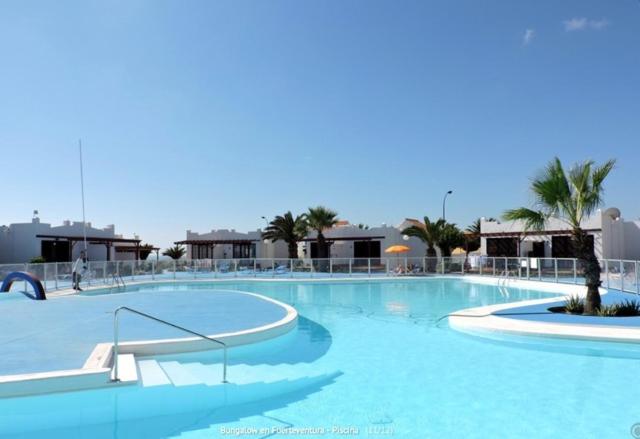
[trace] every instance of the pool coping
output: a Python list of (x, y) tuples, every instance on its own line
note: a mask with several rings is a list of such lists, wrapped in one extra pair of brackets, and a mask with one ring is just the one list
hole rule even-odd
[[(138, 378), (134, 363), (133, 370), (121, 370), (120, 375), (130, 377), (119, 382), (112, 381), (112, 369), (114, 350), (114, 343), (97, 343), (85, 362), (82, 368), (0, 376), (0, 398), (25, 396), (58, 392), (94, 389), (109, 386), (138, 383)], [(290, 305), (256, 293), (232, 290), (233, 293), (249, 295), (275, 304), (285, 309), (286, 315), (278, 321), (263, 325), (238, 331), (207, 335), (207, 337), (219, 340), (231, 347), (265, 341), (285, 334), (297, 326), (298, 312)], [(150, 340), (141, 340), (122, 342), (118, 343), (119, 353), (118, 358), (130, 356), (147, 356), (183, 353), (218, 349), (207, 340), (197, 337), (187, 337)]]
[[(450, 328), (477, 336), (490, 335), (497, 333), (517, 335), (573, 339), (596, 341), (631, 343), (640, 343), (640, 326), (631, 326), (596, 324), (584, 324), (572, 322), (552, 322), (499, 316), (494, 313), (513, 310), (527, 306), (536, 306), (536, 310), (542, 311), (548, 309), (545, 305), (558, 302), (558, 297), (515, 302), (463, 309), (453, 313), (448, 317)], [(514, 279), (506, 281), (504, 279), (468, 276), (465, 278), (471, 282), (498, 285), (502, 282), (506, 283), (506, 287), (527, 288), (543, 291), (555, 292), (566, 296), (571, 295), (585, 296), (587, 287), (583, 285), (550, 283), (544, 282)], [(600, 294), (604, 296), (610, 292), (600, 287)]]

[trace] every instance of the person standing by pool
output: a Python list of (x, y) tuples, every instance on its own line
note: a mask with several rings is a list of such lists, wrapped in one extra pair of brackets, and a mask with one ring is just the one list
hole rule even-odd
[(80, 287), (80, 283), (82, 276), (86, 270), (86, 264), (87, 260), (86, 256), (85, 251), (81, 251), (80, 255), (73, 265), (72, 270), (72, 280), (73, 284), (72, 288), (77, 291), (83, 291)]

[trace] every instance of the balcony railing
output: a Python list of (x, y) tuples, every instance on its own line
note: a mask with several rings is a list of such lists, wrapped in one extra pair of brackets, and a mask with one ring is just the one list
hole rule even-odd
[[(114, 279), (121, 279), (127, 283), (152, 280), (171, 280), (249, 278), (339, 278), (442, 275), (508, 276), (512, 278), (574, 284), (584, 284), (580, 263), (577, 259), (549, 258), (517, 258), (480, 256), (436, 258), (399, 257), (366, 258), (296, 259), (221, 259), (138, 261), (89, 261), (81, 281), (81, 288), (104, 285), (111, 287)], [(72, 288), (72, 263), (43, 263), (39, 264), (10, 264), (0, 265), (0, 282), (11, 271), (27, 271), (36, 275), (48, 291)], [(640, 294), (639, 261), (606, 259), (600, 261), (602, 270), (601, 279), (604, 287)]]

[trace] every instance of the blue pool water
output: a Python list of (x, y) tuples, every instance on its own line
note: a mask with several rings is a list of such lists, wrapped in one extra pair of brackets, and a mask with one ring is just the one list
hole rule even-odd
[[(257, 345), (231, 349), (228, 385), (219, 385), (220, 367), (218, 352), (206, 352), (142, 360), (144, 385), (99, 390), (0, 400), (0, 436), (27, 438), (134, 438), (289, 437), (294, 436), (313, 437), (486, 438), (626, 438), (634, 424), (640, 422), (639, 370), (638, 350), (632, 346), (538, 339), (493, 340), (456, 333), (444, 323), (436, 324), (438, 317), (455, 310), (507, 301), (495, 287), (450, 279), (428, 279), (417, 281), (383, 281), (336, 283), (224, 282), (224, 288), (258, 292), (295, 306), (301, 316), (297, 330), (279, 338)], [(159, 289), (214, 289), (212, 284), (140, 287), (140, 294), (153, 294)], [(550, 297), (547, 293), (510, 288), (510, 301)], [(149, 372), (148, 366), (157, 365), (172, 382), (152, 382), (160, 377)]]

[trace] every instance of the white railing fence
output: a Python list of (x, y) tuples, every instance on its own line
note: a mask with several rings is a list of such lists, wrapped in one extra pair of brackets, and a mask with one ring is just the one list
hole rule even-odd
[[(89, 261), (81, 282), (81, 288), (99, 285), (110, 286), (120, 277), (125, 283), (148, 280), (172, 280), (238, 278), (303, 278), (443, 275), (451, 274), (508, 277), (522, 279), (575, 284), (584, 283), (578, 259), (546, 258), (516, 258), (510, 257), (462, 256), (439, 258), (397, 256), (377, 258), (287, 259), (219, 259), (139, 261)], [(19, 264), (0, 264), (0, 283), (8, 273), (15, 271), (27, 271), (36, 275), (48, 291), (72, 288), (72, 262), (61, 263)], [(600, 261), (602, 272), (602, 283), (604, 287), (640, 294), (639, 261), (606, 259)]]

